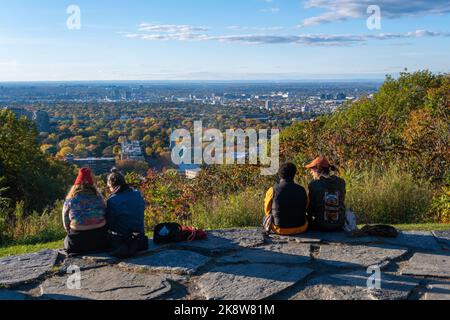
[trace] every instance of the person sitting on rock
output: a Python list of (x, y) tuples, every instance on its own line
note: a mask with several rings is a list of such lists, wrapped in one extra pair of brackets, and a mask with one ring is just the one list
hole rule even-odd
[(310, 227), (313, 229), (325, 231), (334, 231), (341, 230), (345, 223), (345, 215), (346, 211), (345, 207), (346, 185), (345, 181), (330, 172), (337, 172), (337, 168), (331, 164), (325, 157), (319, 157), (305, 167), (309, 170), (314, 179), (309, 185), (309, 195), (308, 216)]
[(64, 227), (68, 234), (64, 243), (65, 248), (68, 254), (96, 253), (106, 250), (109, 245), (107, 224), (105, 216), (105, 206), (103, 198), (95, 186), (92, 171), (88, 168), (82, 168), (79, 172), (78, 176), (73, 186), (68, 194), (64, 203), (62, 214)]
[(308, 228), (308, 223), (306, 215), (307, 201), (307, 194), (305, 189), (301, 186), (295, 183), (294, 180), (297, 170), (296, 166), (291, 163), (287, 163), (280, 166), (279, 173), (280, 182), (268, 190), (265, 199), (265, 212), (266, 216), (265, 229), (281, 235), (292, 235), (306, 232)]
[(111, 243), (113, 251), (113, 255), (121, 257), (131, 256), (139, 251), (143, 251), (148, 249), (148, 239), (145, 235), (144, 219), (145, 203), (140, 192), (131, 188), (126, 182), (125, 178), (117, 169), (113, 169), (107, 180), (107, 184), (111, 194), (107, 201), (106, 210), (106, 216), (111, 237)]

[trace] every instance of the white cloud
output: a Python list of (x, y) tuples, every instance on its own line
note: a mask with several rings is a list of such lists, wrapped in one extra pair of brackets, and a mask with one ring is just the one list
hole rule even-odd
[(276, 7), (271, 7), (273, 8), (268, 8), (260, 9), (260, 12), (267, 13), (272, 13), (274, 14), (280, 12), (280, 8)]
[(362, 18), (367, 17), (367, 8), (371, 5), (378, 5), (381, 9), (382, 17), (391, 18), (396, 18), (408, 16), (420, 16), (445, 14), (450, 12), (450, 1), (446, 0), (413, 0), (409, 1), (401, 0), (379, 0), (375, 1), (371, 0), (305, 0), (305, 8), (317, 8), (326, 10), (324, 13), (304, 20), (302, 25), (307, 26), (338, 21), (342, 21), (355, 18)]
[(160, 24), (156, 24), (142, 23), (139, 27), (139, 31), (144, 32), (153, 32), (176, 33), (185, 33), (200, 32), (204, 32), (208, 31), (208, 28), (199, 26), (181, 25)]
[(13, 60), (4, 61), (0, 61), (0, 67), (3, 68), (15, 68), (19, 65), (18, 64), (17, 60), (13, 59)]
[(247, 34), (235, 35), (212, 35), (186, 32), (146, 33), (133, 33), (125, 34), (125, 37), (129, 38), (153, 41), (167, 41), (171, 40), (182, 41), (215, 41), (232, 43), (253, 44), (296, 44), (308, 46), (347, 46), (357, 44), (364, 44), (371, 40), (397, 40), (430, 37), (450, 37), (450, 33), (424, 30), (416, 30), (416, 31), (405, 33), (393, 33), (365, 34), (358, 35), (356, 34), (312, 34), (290, 35)]
[(278, 26), (268, 27), (255, 27), (241, 26), (235, 25), (233, 26), (228, 26), (227, 29), (232, 30), (249, 31), (247, 30), (260, 31), (277, 31), (284, 30), (287, 28), (285, 27)]

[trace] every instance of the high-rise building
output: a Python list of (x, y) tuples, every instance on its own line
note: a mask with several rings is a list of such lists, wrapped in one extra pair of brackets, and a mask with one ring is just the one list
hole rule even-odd
[(46, 111), (38, 110), (33, 112), (24, 108), (10, 107), (3, 108), (12, 111), (18, 119), (24, 117), (29, 120), (35, 122), (38, 132), (49, 132), (50, 130), (50, 122), (48, 113)]
[(265, 103), (265, 109), (268, 110), (272, 110), (273, 105), (271, 101), (267, 100)]
[(38, 131), (39, 132), (50, 132), (50, 122), (48, 113), (46, 111), (38, 110), (33, 113), (33, 121), (35, 121)]

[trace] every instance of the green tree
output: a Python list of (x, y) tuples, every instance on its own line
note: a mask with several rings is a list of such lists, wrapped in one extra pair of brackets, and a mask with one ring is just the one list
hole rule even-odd
[(52, 160), (48, 160), (39, 148), (37, 141), (37, 133), (33, 123), (25, 119), (17, 119), (13, 113), (7, 110), (4, 110), (0, 112), (0, 151), (0, 176), (4, 177), (4, 183), (8, 189), (5, 193), (5, 196), (15, 202), (23, 201), (27, 210), (41, 210), (45, 207), (53, 204), (54, 201), (64, 196), (65, 191), (69, 184), (68, 179), (72, 178), (72, 169), (64, 163)]

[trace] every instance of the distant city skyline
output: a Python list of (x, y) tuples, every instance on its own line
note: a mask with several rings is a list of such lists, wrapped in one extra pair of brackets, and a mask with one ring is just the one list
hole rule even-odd
[[(450, 0), (404, 2), (400, 0), (303, 0), (133, 0), (120, 2), (76, 0), (72, 1), (23, 0), (4, 4), (0, 14), (0, 82), (45, 81), (188, 81), (240, 81), (382, 80), (387, 73), (395, 75), (404, 70), (428, 69), (434, 72), (450, 72)], [(379, 21), (377, 8), (381, 11)]]

